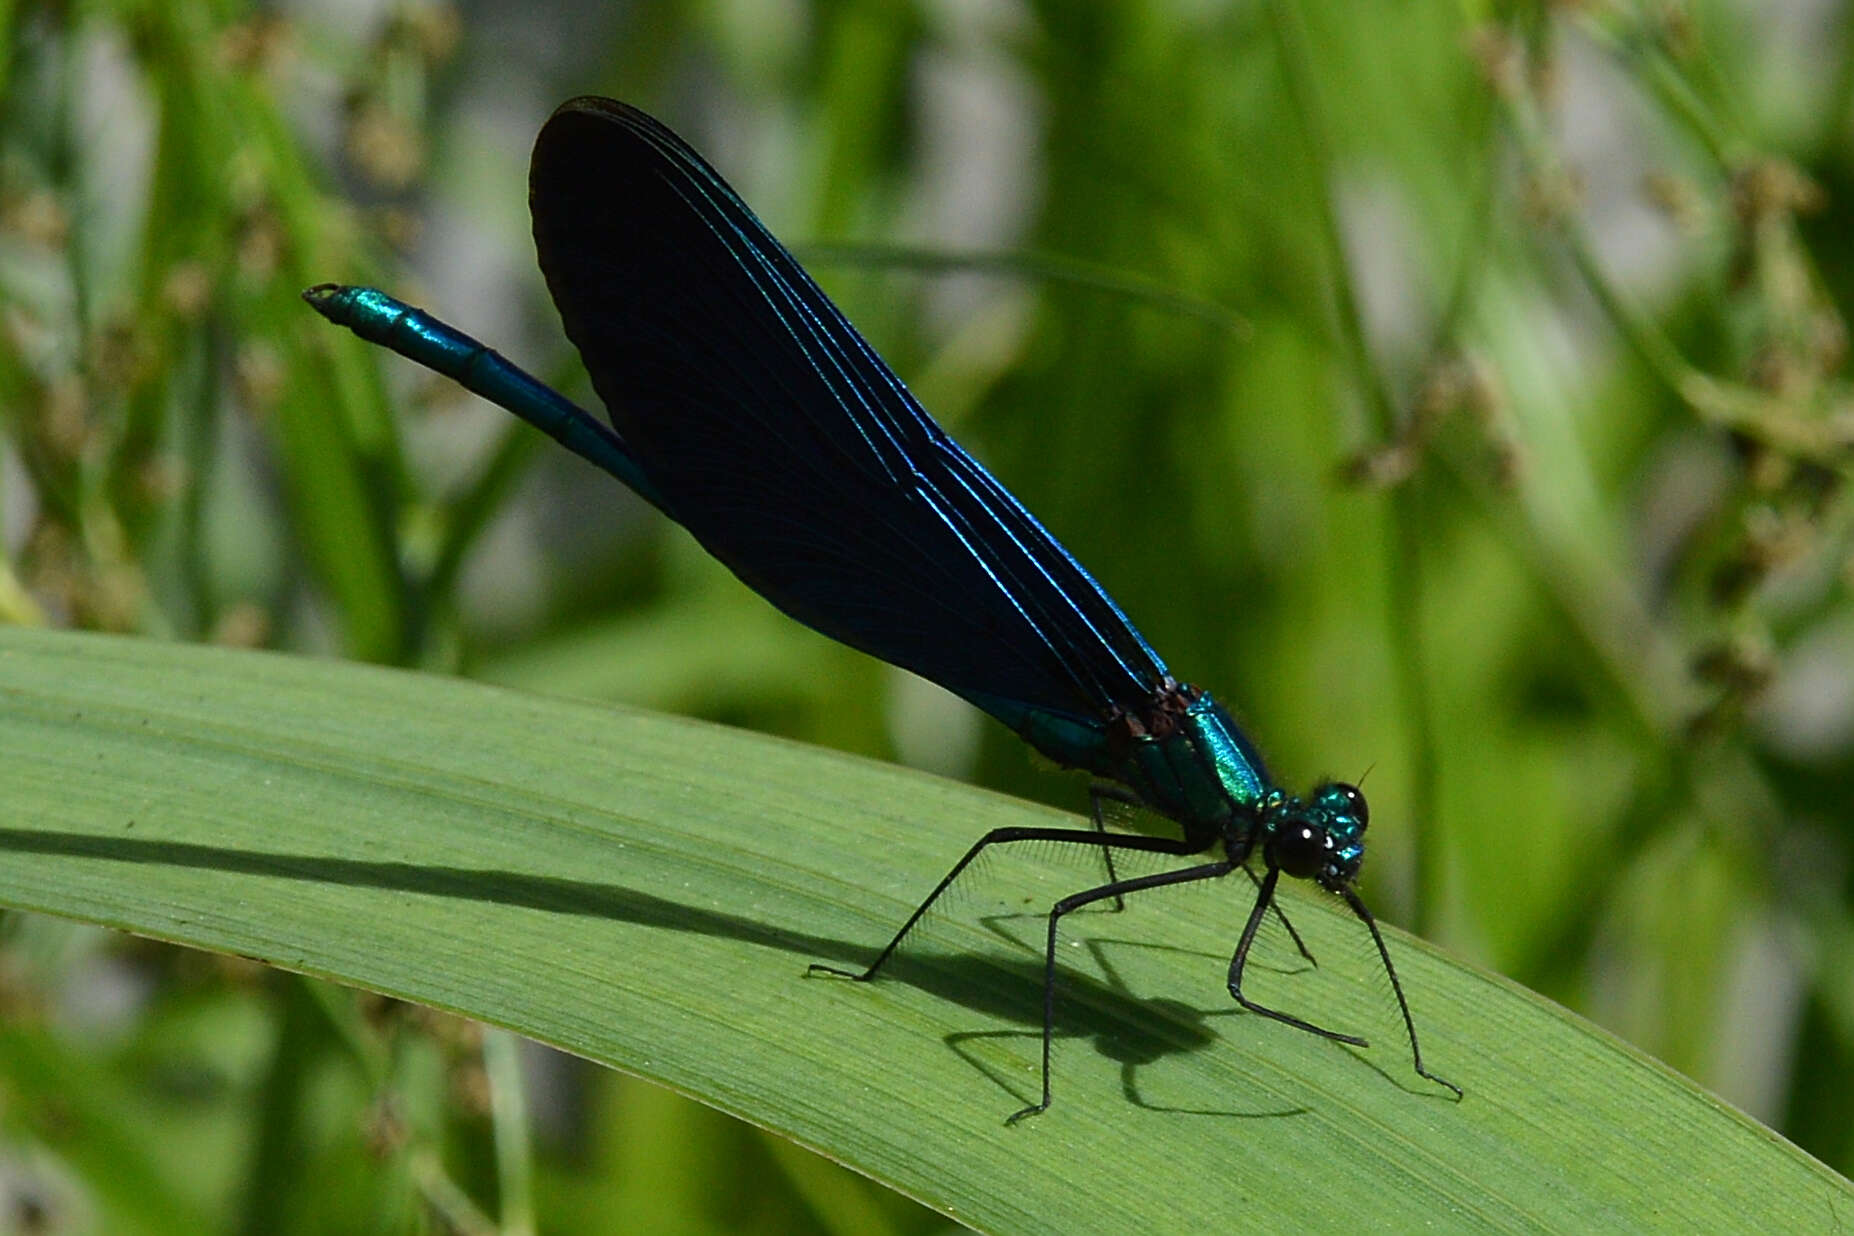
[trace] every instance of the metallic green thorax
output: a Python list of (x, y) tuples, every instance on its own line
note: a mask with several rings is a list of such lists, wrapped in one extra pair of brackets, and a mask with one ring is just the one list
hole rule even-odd
[(1232, 824), (1254, 822), (1271, 789), (1259, 759), (1223, 708), (1208, 695), (1182, 685), (1164, 696), (1142, 716), (1122, 715), (1109, 729), (1105, 753), (1114, 767), (1105, 773), (1129, 786), (1146, 804), (1180, 823), (1190, 837), (1226, 834)]

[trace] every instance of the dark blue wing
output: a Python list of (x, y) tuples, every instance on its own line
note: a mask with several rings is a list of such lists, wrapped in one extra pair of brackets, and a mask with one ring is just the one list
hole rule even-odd
[(1165, 676), (1164, 665), (1111, 599), (1029, 512), (937, 425), (791, 256), (702, 158), (655, 119), (609, 99), (585, 98), (562, 105), (536, 139), (530, 185), (535, 238), (547, 284), (613, 422), (675, 518), (741, 579), (788, 614), (827, 635), (934, 680), (1017, 725), (1027, 708), (1098, 721), (1117, 708), (1139, 711)]

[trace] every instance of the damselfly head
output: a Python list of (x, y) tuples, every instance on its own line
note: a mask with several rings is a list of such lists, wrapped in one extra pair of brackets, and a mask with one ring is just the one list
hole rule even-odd
[(1349, 886), (1357, 875), (1364, 854), (1363, 835), (1368, 823), (1368, 808), (1362, 793), (1352, 784), (1336, 782), (1319, 785), (1307, 799), (1277, 799), (1264, 823), (1266, 862), (1293, 877), (1313, 880), (1333, 892)]

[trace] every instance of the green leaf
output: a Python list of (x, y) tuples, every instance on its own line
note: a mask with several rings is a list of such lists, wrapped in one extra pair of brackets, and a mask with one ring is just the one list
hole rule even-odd
[(1053, 1109), (1011, 1128), (1003, 1118), (1036, 1093), (1041, 911), (1095, 876), (1087, 862), (1042, 852), (993, 860), (909, 944), (891, 980), (867, 985), (804, 977), (807, 962), (862, 963), (970, 841), (991, 827), (1061, 821), (1048, 810), (900, 769), (697, 723), (342, 663), (21, 629), (0, 631), (1, 902), (263, 961), (463, 1013), (664, 1084), (814, 1148), (984, 1231), (1015, 1232), (1382, 1229), (1735, 1230), (1817, 1230), (1854, 1206), (1850, 1184), (1725, 1104), (1557, 1007), (1396, 933), (1390, 941), (1433, 1068), (1465, 1087), (1460, 1103), (1413, 1075), (1381, 974), (1358, 928), (1326, 898), (1297, 891), (1285, 903), (1324, 964), (1297, 968), (1278, 931), (1252, 972), (1254, 996), (1374, 1038), (1374, 1049), (1351, 1049), (1233, 1010), (1222, 987), (1227, 956), (1250, 897), (1242, 880), (1130, 900), (1125, 913), (1077, 913), (1066, 937)]

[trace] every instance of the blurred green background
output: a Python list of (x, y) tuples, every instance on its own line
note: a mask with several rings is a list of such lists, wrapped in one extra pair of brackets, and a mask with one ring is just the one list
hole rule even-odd
[[(605, 92), (650, 109), (708, 154), (929, 405), (1088, 564), (1177, 671), (1233, 704), (1288, 785), (1364, 776), (1375, 820), (1364, 889), (1380, 913), (1576, 1008), (1743, 1107), (1845, 1173), (1854, 1169), (1854, 608), (1845, 304), (1854, 291), (1854, 21), (1832, 0), (1515, 3), (1263, 0), (600, 3), (178, 0), (0, 1), (0, 619), (358, 658), (699, 715), (916, 765), (1079, 808), (1082, 786), (1036, 767), (1016, 739), (937, 689), (815, 636), (773, 612), (640, 501), (499, 413), (325, 325), (296, 296), (318, 280), (370, 281), (426, 306), (591, 403), (534, 266), (524, 206), (526, 147), (555, 102)], [(39, 918), (0, 918), (0, 1231), (494, 1230), (493, 1053), (470, 1025), (292, 977)], [(824, 1161), (655, 1089), (525, 1048), (541, 1230), (933, 1232), (945, 1221)]]

